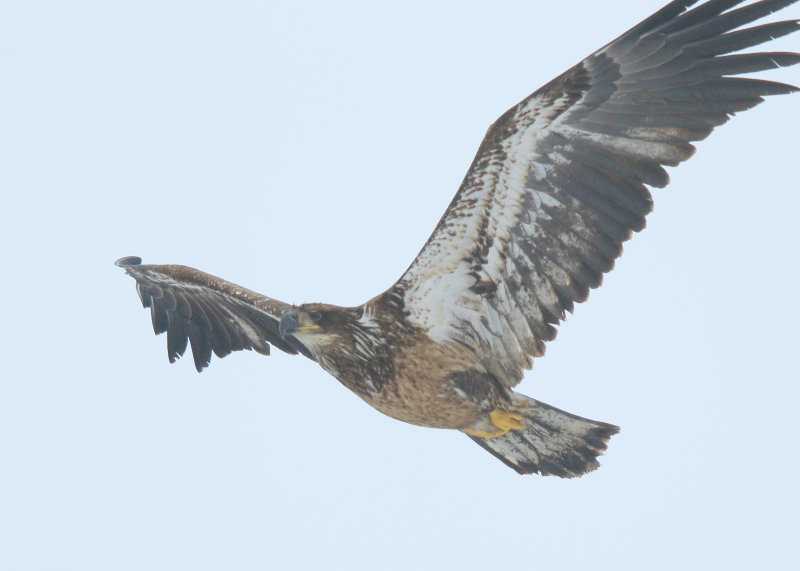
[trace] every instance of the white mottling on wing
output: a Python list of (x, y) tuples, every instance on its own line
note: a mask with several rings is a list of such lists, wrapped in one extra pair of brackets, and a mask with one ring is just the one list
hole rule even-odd
[(532, 165), (531, 175), (534, 181), (540, 182), (546, 180), (550, 167), (541, 163), (542, 162), (534, 161), (533, 160)]
[(532, 192), (532, 194), (535, 198), (540, 206), (543, 204), (546, 206), (555, 207), (562, 206), (562, 203), (555, 196), (551, 194), (546, 192), (542, 192), (537, 190)]
[(556, 165), (561, 165), (561, 166), (569, 164), (571, 160), (568, 155), (574, 149), (569, 145), (565, 145), (560, 147), (564, 152), (558, 150), (554, 150), (548, 153), (548, 158)]
[(596, 144), (603, 147), (609, 148), (628, 155), (652, 160), (665, 163), (682, 161), (682, 153), (674, 146), (666, 143), (601, 134), (563, 125), (558, 129), (564, 136), (573, 139), (582, 139)]
[(253, 328), (247, 320), (243, 319), (223, 306), (220, 306), (228, 315), (229, 320), (235, 323), (247, 336), (251, 343), (257, 346), (262, 346), (264, 343), (263, 335)]
[[(566, 136), (563, 143), (553, 147), (548, 136), (566, 129), (564, 121), (569, 117), (575, 96), (566, 93), (554, 98), (541, 96), (531, 97), (516, 107), (512, 117), (490, 129), (486, 145), (467, 174), (456, 198), (420, 254), (399, 282), (403, 286), (405, 306), (411, 323), (422, 328), (435, 341), (443, 343), (455, 340), (474, 349), (480, 355), (484, 355), (487, 368), (511, 385), (520, 379), (521, 369), (530, 367), (529, 353), (542, 350), (528, 319), (544, 322), (542, 308), (557, 316), (562, 311), (552, 286), (528, 256), (535, 256), (529, 243), (524, 250), (514, 242), (519, 239), (532, 241), (544, 231), (540, 223), (553, 219), (543, 208), (563, 209), (564, 205), (551, 192), (547, 181), (553, 170), (570, 163), (573, 150)], [(551, 268), (560, 281), (570, 278), (562, 268)], [(511, 276), (517, 281), (512, 289), (506, 282)], [(520, 279), (520, 270), (524, 271), (526, 284)]]

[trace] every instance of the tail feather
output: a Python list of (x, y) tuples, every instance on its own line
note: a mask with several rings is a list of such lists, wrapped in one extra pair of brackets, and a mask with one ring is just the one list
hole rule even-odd
[(597, 457), (605, 452), (610, 437), (619, 432), (619, 427), (577, 416), (518, 393), (513, 393), (512, 410), (523, 415), (522, 428), (509, 431), (495, 438), (469, 437), (519, 474), (530, 474), (553, 475), (565, 478), (579, 477), (599, 467)]

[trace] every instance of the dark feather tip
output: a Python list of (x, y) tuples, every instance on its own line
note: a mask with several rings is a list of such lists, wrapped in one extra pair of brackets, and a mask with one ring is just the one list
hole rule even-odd
[(142, 263), (142, 258), (137, 256), (125, 256), (115, 261), (114, 264), (119, 267), (125, 267), (139, 265)]

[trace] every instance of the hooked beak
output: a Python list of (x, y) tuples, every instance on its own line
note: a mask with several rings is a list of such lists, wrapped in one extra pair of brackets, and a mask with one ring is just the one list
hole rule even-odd
[(298, 314), (297, 310), (292, 310), (282, 316), (279, 325), (279, 335), (284, 339), (296, 331), (298, 327)]
[(288, 336), (296, 332), (301, 332), (320, 328), (320, 326), (314, 323), (304, 311), (292, 310), (282, 316), (279, 325), (279, 333), (284, 340)]

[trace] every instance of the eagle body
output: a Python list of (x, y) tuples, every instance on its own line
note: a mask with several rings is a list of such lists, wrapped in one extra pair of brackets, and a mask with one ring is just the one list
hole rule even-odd
[(513, 390), (556, 334), (558, 324), (600, 284), (622, 252), (622, 244), (642, 228), (653, 205), (651, 189), (668, 185), (666, 166), (676, 166), (694, 155), (695, 143), (736, 114), (760, 104), (766, 96), (795, 93), (794, 86), (740, 75), (800, 64), (800, 53), (743, 51), (800, 29), (797, 20), (755, 23), (797, 0), (675, 0), (513, 106), (491, 125), (454, 198), (415, 260), (392, 287), (357, 308), (322, 303), (288, 304), (195, 269), (177, 265), (143, 265), (138, 256), (116, 261), (134, 279), (143, 306), (150, 309), (154, 333), (167, 333), (168, 359), (173, 362), (191, 348), (197, 371), (209, 365), (212, 353), (220, 357), (244, 349), (269, 355), (271, 347), (310, 358), (367, 403), (392, 418), (422, 426), (461, 431), (518, 473), (577, 477), (595, 469), (617, 427), (568, 413)]
[[(315, 339), (316, 333), (293, 333), (297, 338), (307, 346), (320, 366), (373, 407), (392, 418), (420, 426), (435, 428), (460, 429), (483, 426), (484, 417), (499, 404), (511, 402), (509, 393), (482, 365), (467, 347), (454, 342), (436, 343), (419, 327), (411, 326), (380, 300), (367, 305), (360, 319), (340, 320), (338, 330), (345, 334), (326, 337), (322, 343)], [(321, 321), (322, 327), (334, 315), (358, 315), (358, 311), (319, 304), (309, 304), (300, 308), (311, 313), (323, 307)]]

